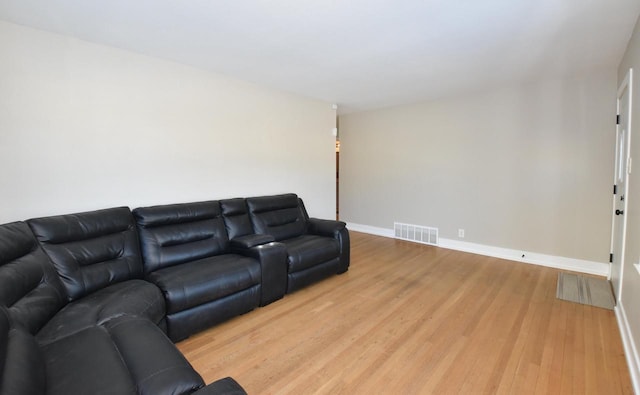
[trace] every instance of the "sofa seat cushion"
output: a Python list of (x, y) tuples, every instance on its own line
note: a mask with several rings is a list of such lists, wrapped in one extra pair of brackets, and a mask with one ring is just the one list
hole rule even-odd
[(153, 284), (143, 280), (130, 280), (106, 287), (87, 296), (70, 303), (61, 310), (36, 334), (39, 344), (46, 344), (84, 329), (107, 322), (109, 320), (126, 314), (148, 319), (156, 324), (160, 324), (164, 318), (165, 312), (165, 302), (160, 289)]
[(52, 395), (61, 395), (97, 393), (135, 394), (136, 386), (124, 362), (120, 357), (118, 350), (113, 343), (108, 332), (103, 327), (91, 327), (47, 345), (42, 348), (46, 365), (47, 392)]
[(206, 258), (154, 271), (148, 275), (148, 279), (158, 286), (165, 295), (167, 314), (175, 313), (216, 300), (249, 288), (260, 283), (261, 277), (261, 270), (259, 262), (254, 259), (234, 254), (226, 254)]
[(281, 241), (287, 246), (288, 260), (288, 273), (301, 271), (330, 260), (337, 258), (340, 254), (340, 247), (338, 241), (332, 238), (312, 235), (304, 235), (291, 239)]
[(204, 381), (175, 346), (158, 327), (148, 320), (128, 316), (109, 321), (105, 326), (122, 359), (126, 362), (128, 368), (137, 385), (138, 393), (151, 395), (167, 393), (178, 394), (188, 394), (204, 386)]
[(52, 395), (93, 394), (158, 394), (162, 393), (183, 394), (190, 393), (205, 385), (200, 377), (158, 327), (148, 320), (127, 316), (109, 321), (107, 324), (86, 329), (42, 347), (46, 367), (47, 393)]

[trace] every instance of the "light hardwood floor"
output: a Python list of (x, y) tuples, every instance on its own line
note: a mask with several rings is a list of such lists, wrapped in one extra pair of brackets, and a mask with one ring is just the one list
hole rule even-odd
[(352, 257), (350, 270), (289, 295), (281, 300), (212, 328), (178, 344), (179, 348), (207, 382), (231, 375), (251, 394), (464, 394), (487, 393), (520, 394), (532, 393), (549, 394), (621, 394), (633, 392), (614, 312), (555, 299), (557, 270), (352, 232)]

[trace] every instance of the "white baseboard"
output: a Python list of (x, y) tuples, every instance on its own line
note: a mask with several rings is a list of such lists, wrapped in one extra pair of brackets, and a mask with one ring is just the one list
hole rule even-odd
[[(565, 270), (591, 274), (603, 276), (607, 276), (609, 272), (609, 265), (605, 263), (584, 260), (543, 254), (473, 243), (450, 239), (440, 238), (438, 243), (438, 247), (450, 249), (503, 259), (549, 267)], [(395, 238), (393, 229), (383, 228), (353, 223), (349, 222), (346, 226), (351, 230), (386, 237)]]
[(371, 234), (380, 236), (394, 238), (394, 233), (393, 229), (381, 228), (372, 226), (353, 223), (347, 223), (347, 228), (354, 231)]
[(618, 305), (614, 308), (622, 340), (625, 354), (635, 394), (640, 394), (640, 358), (635, 343), (631, 329), (629, 325), (623, 303), (622, 301), (618, 301)]

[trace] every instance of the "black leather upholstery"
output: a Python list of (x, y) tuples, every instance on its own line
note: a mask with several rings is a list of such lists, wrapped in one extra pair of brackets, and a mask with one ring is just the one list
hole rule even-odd
[(61, 282), (49, 260), (38, 244), (26, 223), (22, 222), (16, 222), (0, 226), (0, 305), (8, 307), (13, 318), (32, 334), (36, 333), (66, 304), (66, 296)]
[(228, 239), (218, 201), (201, 202), (137, 208), (133, 212), (138, 228), (142, 253), (144, 261), (145, 272), (149, 273), (159, 269), (225, 253), (229, 250)]
[[(127, 277), (142, 274), (142, 267), (138, 251), (136, 230), (130, 224), (121, 231), (123, 219), (133, 220), (128, 210), (113, 209), (97, 212), (76, 214), (32, 220), (43, 244), (38, 244), (28, 225), (22, 222), (0, 225), (0, 394), (63, 394), (67, 395), (95, 393), (134, 394), (189, 393), (245, 393), (233, 380), (225, 380), (219, 385), (207, 386), (162, 331), (165, 312), (164, 298), (156, 286), (140, 279)], [(43, 245), (58, 259), (57, 266), (67, 270), (75, 276), (67, 283), (73, 291), (79, 291), (71, 302), (51, 260), (42, 250)], [(97, 267), (87, 274), (85, 265)], [(105, 218), (108, 212), (116, 215), (114, 219)], [(107, 278), (95, 273), (111, 274)], [(79, 228), (85, 228), (87, 233), (83, 235)], [(138, 262), (137, 270), (131, 263)], [(106, 261), (97, 262), (100, 257)]]
[(46, 379), (44, 362), (38, 346), (33, 336), (25, 329), (19, 325), (15, 326), (10, 319), (8, 310), (0, 305), (0, 395), (35, 394), (44, 394), (46, 389)]
[(287, 256), (285, 244), (274, 242), (269, 242), (265, 244), (260, 244), (256, 241), (270, 239), (273, 237), (266, 235), (255, 235), (253, 239), (249, 236), (243, 236), (231, 241), (232, 251), (256, 259), (260, 262), (261, 276), (261, 287), (260, 306), (264, 306), (277, 300), (282, 298), (286, 292), (287, 278), (287, 271), (286, 260)]
[(132, 394), (246, 394), (241, 386), (229, 377), (207, 386), (165, 335), (165, 329), (172, 340), (180, 340), (199, 330), (279, 299), (285, 294), (335, 273), (347, 271), (349, 264), (349, 236), (344, 222), (310, 219), (302, 201), (294, 194), (148, 207), (134, 210), (135, 216), (125, 207), (35, 219), (0, 226), (0, 394), (74, 394), (97, 393)]
[(245, 199), (235, 198), (220, 201), (226, 228), (230, 238), (231, 248), (233, 252), (258, 259), (261, 264), (261, 271), (262, 285), (260, 305), (264, 306), (283, 297), (286, 292), (287, 277), (286, 258), (286, 247), (280, 243), (274, 243), (275, 237), (271, 235), (254, 233), (249, 211)]
[(143, 272), (134, 220), (128, 208), (122, 207), (88, 212), (34, 219), (27, 221), (52, 261), (68, 291), (70, 303), (54, 318), (53, 317), (37, 336), (39, 342), (50, 342), (62, 336), (96, 325), (123, 314), (137, 315), (149, 319), (156, 324), (164, 326), (164, 301), (160, 290), (148, 283), (141, 280)]
[(189, 394), (204, 386), (203, 380), (193, 369), (184, 357), (167, 338), (161, 330), (149, 321), (129, 316), (125, 316), (110, 321), (104, 325), (117, 349), (121, 357), (125, 360), (130, 373), (137, 385), (137, 392), (141, 394), (159, 394), (165, 392), (170, 388), (173, 393)]
[(258, 287), (253, 287), (210, 302), (196, 306), (190, 309), (174, 313), (167, 316), (167, 324), (170, 329), (168, 335), (173, 339), (184, 339), (196, 332), (206, 329), (216, 324), (223, 322), (239, 315), (253, 310), (258, 304), (260, 293)]
[(268, 234), (274, 236), (277, 241), (293, 238), (304, 234), (306, 230), (306, 220), (301, 207), (298, 202), (298, 197), (294, 194), (286, 194), (282, 195), (267, 196), (248, 198), (247, 203), (249, 210), (255, 233), (262, 234)]
[(142, 266), (134, 220), (128, 208), (122, 207), (89, 212), (33, 219), (27, 222), (53, 263), (64, 284), (70, 302), (109, 285), (134, 278), (142, 278)]
[(236, 198), (232, 199), (220, 200), (220, 205), (222, 210), (223, 216), (229, 239), (233, 240), (243, 236), (254, 234), (254, 232), (245, 199), (241, 198)]
[(344, 222), (309, 218), (303, 203), (294, 193), (281, 195), (246, 198), (249, 213), (255, 233), (272, 235), (278, 241), (285, 244), (288, 256), (287, 263), (288, 278), (287, 283), (287, 292), (292, 292), (330, 275), (343, 273), (348, 270), (350, 257), (349, 252), (350, 247), (348, 232)]
[(226, 254), (190, 262), (189, 264), (175, 266), (154, 272), (149, 275), (150, 280), (164, 290), (167, 297), (167, 312), (172, 313), (180, 311), (256, 286), (260, 285), (260, 265), (256, 260), (233, 254)]
[(308, 233), (328, 237), (332, 237), (337, 240), (340, 247), (340, 256), (338, 270), (338, 274), (344, 273), (348, 270), (350, 262), (350, 240), (348, 231), (345, 223), (340, 221), (326, 220), (314, 218), (308, 218)]
[(198, 395), (212, 395), (216, 394), (235, 395), (247, 395), (243, 388), (231, 377), (226, 377), (208, 385), (207, 387), (201, 389), (194, 393)]
[(263, 245), (275, 241), (275, 239), (273, 236), (264, 234), (249, 234), (251, 235), (240, 236), (233, 239), (230, 242), (232, 250), (234, 249), (248, 249), (259, 245)]
[(203, 259), (159, 270), (149, 274), (149, 280), (162, 289), (165, 295), (168, 315), (206, 303), (252, 287), (260, 287), (260, 265), (256, 260), (232, 254), (226, 254)]
[[(147, 278), (162, 290), (166, 300), (168, 334), (172, 340), (177, 341), (224, 319), (250, 311), (260, 304), (261, 269), (259, 260), (230, 253), (229, 241), (218, 201), (199, 202), (139, 208), (132, 211), (137, 221)], [(227, 300), (226, 304), (214, 303), (223, 298)]]
[[(310, 235), (303, 235), (283, 241), (287, 248), (288, 254), (288, 268), (289, 272), (298, 272), (328, 261), (335, 260), (339, 257), (340, 249), (337, 239), (322, 236)], [(337, 272), (337, 265), (335, 269)]]
[(331, 260), (311, 267), (305, 270), (296, 272), (290, 272), (288, 276), (288, 292), (292, 292), (298, 289), (302, 288), (326, 278), (337, 273), (336, 268), (339, 264), (338, 259), (336, 258)]
[(112, 319), (124, 315), (130, 315), (148, 319), (164, 330), (166, 329), (165, 316), (165, 302), (160, 289), (146, 281), (134, 279), (109, 286), (68, 304), (55, 315), (38, 333), (36, 337), (39, 343), (44, 344), (50, 343), (68, 335), (96, 325), (103, 324)]
[[(137, 385), (131, 376), (124, 360), (120, 357), (118, 348), (111, 339), (107, 330), (101, 326), (88, 328), (71, 336), (62, 338), (55, 342), (43, 346), (43, 352), (47, 367), (47, 393), (54, 395), (101, 393), (134, 394)], [(132, 335), (137, 337), (137, 333)]]
[(303, 235), (292, 239), (281, 241), (287, 246), (288, 258), (288, 284), (287, 293), (304, 287), (312, 283), (316, 282), (333, 274), (338, 274), (340, 265), (340, 247), (338, 241), (332, 238), (312, 235)]
[[(99, 326), (92, 327), (44, 346), (43, 352), (47, 367), (47, 394), (89, 394), (98, 393), (129, 394), (158, 394), (168, 391), (178, 394), (188, 394), (203, 386), (203, 381), (161, 331), (150, 321), (129, 316), (123, 316)], [(73, 379), (62, 380), (65, 376)]]

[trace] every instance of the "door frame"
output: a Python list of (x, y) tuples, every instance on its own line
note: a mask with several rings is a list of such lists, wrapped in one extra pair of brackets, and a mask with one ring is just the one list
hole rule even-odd
[[(616, 243), (616, 216), (615, 212), (617, 199), (620, 193), (625, 196), (623, 207), (624, 214), (618, 219), (622, 221), (622, 226), (620, 246), (619, 257), (616, 258), (620, 263), (620, 271), (619, 282), (613, 285), (615, 302), (619, 301), (624, 271), (626, 239), (628, 201), (629, 179), (629, 174), (631, 170), (630, 155), (631, 133), (632, 109), (632, 93), (633, 69), (630, 68), (618, 89), (616, 99), (616, 113), (619, 118), (620, 114), (620, 99), (626, 88), (628, 97), (627, 109), (627, 127), (625, 139), (624, 156), (625, 156), (624, 173), (624, 190), (612, 195), (611, 226), (611, 237), (610, 252), (613, 256)], [(619, 146), (619, 134), (621, 121), (616, 123), (615, 147), (616, 151), (614, 161), (614, 188), (617, 184), (620, 147)], [(610, 260), (608, 279), (612, 281), (612, 270), (614, 261), (616, 257)]]

